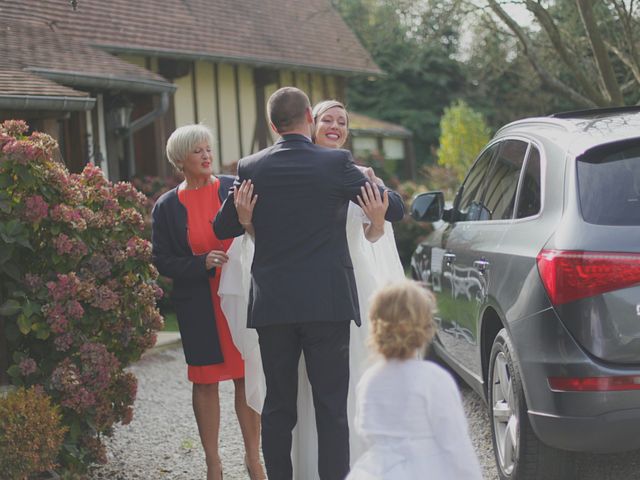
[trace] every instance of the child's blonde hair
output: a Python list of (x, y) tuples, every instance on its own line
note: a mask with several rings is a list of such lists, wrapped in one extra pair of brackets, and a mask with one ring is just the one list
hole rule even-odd
[(377, 291), (373, 296), (369, 313), (371, 329), (371, 341), (374, 347), (386, 358), (408, 359), (415, 356), (417, 350), (431, 342), (435, 333), (435, 326), (433, 320), (433, 316), (435, 309), (435, 300), (431, 292), (415, 281), (407, 280), (391, 284)]

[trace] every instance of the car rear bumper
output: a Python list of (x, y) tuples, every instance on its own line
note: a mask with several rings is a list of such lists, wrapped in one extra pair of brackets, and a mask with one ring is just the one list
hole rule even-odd
[(586, 452), (609, 453), (640, 449), (640, 409), (613, 412), (594, 417), (551, 416), (530, 411), (529, 418), (536, 434), (545, 444), (559, 449)]
[(539, 439), (547, 445), (566, 450), (592, 452), (620, 452), (640, 448), (640, 390), (593, 392), (566, 392), (552, 391), (548, 382), (548, 377), (591, 377), (640, 375), (640, 365), (636, 366), (606, 364), (592, 357), (582, 349), (560, 320), (553, 309), (548, 309), (509, 325), (510, 331), (522, 377), (531, 424)]

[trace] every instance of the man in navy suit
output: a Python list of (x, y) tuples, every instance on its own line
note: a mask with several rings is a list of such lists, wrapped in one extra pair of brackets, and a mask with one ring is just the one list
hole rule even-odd
[[(312, 387), (318, 435), (318, 468), (322, 480), (342, 480), (349, 472), (349, 437), (347, 415), (347, 400), (349, 377), (349, 330), (351, 320), (361, 325), (353, 268), (348, 250), (345, 226), (349, 200), (357, 203), (357, 197), (368, 180), (356, 166), (349, 151), (318, 146), (310, 141), (313, 123), (309, 99), (300, 89), (284, 87), (275, 92), (268, 101), (268, 113), (272, 128), (282, 137), (275, 145), (240, 160), (235, 186), (250, 179), (258, 196), (252, 219), (255, 235), (255, 249), (247, 326), (257, 329), (267, 390), (262, 416), (262, 446), (269, 480), (292, 480), (292, 468), (290, 456), (293, 429), (297, 421), (297, 372), (300, 355), (304, 352), (309, 379)], [(213, 223), (217, 238), (230, 238), (244, 233), (235, 208), (233, 195), (229, 195)], [(396, 192), (388, 191), (389, 205), (386, 215), (388, 221), (398, 221), (405, 215), (401, 198)]]

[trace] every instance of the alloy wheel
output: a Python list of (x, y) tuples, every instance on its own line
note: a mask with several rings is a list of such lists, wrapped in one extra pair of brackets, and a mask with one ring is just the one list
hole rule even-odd
[(496, 446), (501, 469), (506, 475), (510, 475), (514, 470), (515, 462), (518, 457), (518, 434), (519, 424), (518, 409), (515, 399), (512, 378), (508, 366), (508, 359), (502, 350), (495, 356), (493, 368), (492, 401), (492, 412)]

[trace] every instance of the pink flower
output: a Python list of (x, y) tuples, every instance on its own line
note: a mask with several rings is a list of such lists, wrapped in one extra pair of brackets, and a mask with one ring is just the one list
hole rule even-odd
[(109, 262), (103, 254), (99, 253), (95, 253), (88, 259), (87, 265), (94, 276), (99, 279), (103, 279), (108, 277), (111, 273), (111, 266)]
[(31, 374), (36, 372), (37, 368), (37, 365), (34, 359), (30, 358), (24, 358), (18, 365), (21, 373), (23, 376), (27, 376)]
[(65, 358), (53, 371), (50, 379), (52, 388), (60, 392), (62, 397), (61, 405), (77, 412), (82, 413), (96, 404), (96, 395), (83, 385), (81, 379), (81, 375), (77, 366), (71, 362), (71, 358)]
[(25, 140), (15, 140), (7, 142), (2, 148), (2, 152), (12, 160), (17, 162), (17, 163), (25, 165), (31, 161), (38, 159), (42, 154), (42, 152), (30, 142)]
[(107, 286), (104, 285), (97, 288), (95, 297), (91, 300), (91, 304), (95, 307), (100, 309), (104, 311), (108, 311), (113, 309), (117, 306), (119, 301), (119, 297), (117, 293), (116, 293)]
[(97, 392), (107, 389), (111, 383), (112, 377), (119, 368), (120, 364), (115, 355), (108, 351), (104, 345), (99, 343), (85, 343), (80, 348), (80, 359), (82, 366), (82, 370), (81, 379), (83, 384), (91, 388), (92, 391)]
[(5, 133), (10, 136), (17, 137), (26, 133), (29, 128), (27, 124), (24, 120), (6, 120), (0, 124), (0, 132)]
[(82, 240), (68, 237), (66, 234), (62, 233), (54, 239), (53, 243), (57, 253), (62, 256), (63, 255), (71, 254), (72, 257), (76, 258), (80, 258), (84, 256), (88, 253), (88, 249), (86, 245)]
[(81, 319), (85, 312), (81, 304), (76, 300), (71, 300), (67, 303), (66, 308), (67, 314), (70, 318), (75, 319)]
[(119, 182), (114, 185), (113, 189), (114, 193), (118, 199), (128, 202), (132, 203), (138, 207), (142, 207), (146, 204), (147, 198), (131, 184), (127, 182)]
[(58, 274), (56, 282), (51, 281), (46, 283), (49, 293), (55, 301), (66, 299), (75, 295), (80, 285), (80, 281), (74, 272), (70, 272), (69, 274)]
[(121, 215), (121, 219), (124, 223), (132, 226), (142, 231), (144, 228), (144, 220), (141, 214), (136, 210), (132, 208), (122, 209)]
[(50, 327), (52, 332), (56, 334), (61, 334), (66, 333), (69, 325), (69, 321), (65, 313), (65, 309), (61, 305), (57, 304), (53, 305), (48, 304), (43, 307), (43, 313), (45, 314), (46, 320)]
[(44, 284), (41, 276), (36, 274), (28, 273), (24, 275), (25, 284), (28, 289), (34, 292), (43, 286)]
[(129, 258), (137, 258), (143, 261), (147, 262), (151, 262), (151, 243), (147, 240), (145, 240), (139, 237), (132, 237), (127, 241), (126, 248), (126, 253)]
[(73, 249), (74, 245), (72, 239), (63, 233), (54, 239), (53, 243), (56, 250), (59, 255), (64, 255), (70, 253)]
[(29, 136), (29, 140), (45, 154), (46, 156), (50, 156), (54, 150), (58, 149), (58, 144), (56, 140), (49, 135), (41, 132), (36, 131)]
[(80, 210), (76, 209), (64, 204), (58, 204), (52, 208), (50, 213), (52, 220), (59, 221), (66, 223), (74, 229), (78, 231), (83, 231), (87, 228), (87, 224)]
[(24, 215), (26, 219), (34, 223), (37, 223), (48, 216), (48, 204), (44, 200), (42, 196), (38, 195), (34, 195), (26, 198), (25, 201), (25, 210)]
[(73, 343), (73, 335), (70, 333), (65, 333), (60, 335), (55, 338), (54, 343), (57, 351), (62, 351), (62, 352), (66, 351), (70, 348)]
[(81, 174), (82, 178), (86, 184), (98, 187), (101, 186), (105, 186), (109, 184), (108, 180), (106, 179), (102, 170), (93, 163), (88, 163), (84, 168)]

